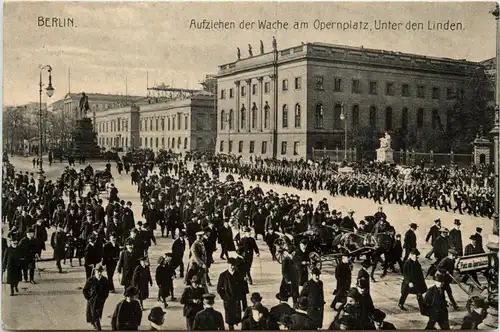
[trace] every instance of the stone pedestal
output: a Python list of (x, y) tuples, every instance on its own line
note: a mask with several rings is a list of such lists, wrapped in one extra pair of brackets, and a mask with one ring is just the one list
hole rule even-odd
[(90, 118), (83, 118), (76, 121), (76, 127), (73, 136), (72, 145), (70, 150), (75, 157), (83, 155), (87, 158), (100, 158), (101, 154), (100, 149), (97, 143), (96, 135), (93, 130), (93, 126), (92, 122)]
[(476, 165), (483, 164), (489, 165), (490, 163), (491, 145), (492, 145), (491, 141), (486, 138), (482, 137), (478, 137), (474, 140), (473, 144), (474, 148), (474, 162)]
[(392, 164), (394, 163), (393, 152), (394, 151), (390, 148), (380, 148), (376, 150), (377, 154), (377, 162), (383, 162), (387, 163)]

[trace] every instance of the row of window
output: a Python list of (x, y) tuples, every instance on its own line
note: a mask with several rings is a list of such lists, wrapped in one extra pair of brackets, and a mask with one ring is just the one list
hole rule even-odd
[[(334, 125), (334, 129), (342, 129), (342, 115), (345, 111), (347, 117), (350, 114), (353, 126), (358, 126), (360, 123), (360, 109), (358, 105), (352, 106), (350, 112), (345, 110), (343, 112), (341, 104), (336, 104), (333, 111)], [(324, 129), (324, 107), (322, 103), (318, 103), (316, 106), (315, 115), (315, 129)], [(385, 124), (384, 129), (388, 131), (393, 130), (393, 110), (390, 106), (385, 109)], [(439, 113), (438, 109), (432, 109), (432, 129), (442, 129), (443, 125)], [(377, 109), (374, 105), (369, 108), (369, 126), (375, 128), (377, 127)], [(417, 128), (422, 128), (424, 125), (424, 116), (425, 112), (423, 108), (418, 108), (416, 114), (416, 122)], [(403, 108), (401, 119), (401, 129), (407, 129), (409, 120), (408, 108)]]
[(126, 119), (119, 119), (115, 120), (107, 121), (102, 121), (97, 123), (97, 128), (98, 132), (113, 132), (128, 131), (128, 120)]
[[(286, 156), (287, 152), (287, 141), (281, 141), (281, 154)], [(300, 141), (295, 141), (293, 145), (293, 155), (298, 155), (299, 151)], [(267, 154), (267, 141), (263, 141), (261, 144), (261, 154)], [(249, 141), (249, 153), (255, 153), (255, 141)], [(244, 141), (238, 141), (238, 153), (243, 153), (244, 147)], [(228, 153), (233, 153), (233, 141), (228, 141)], [(225, 141), (220, 141), (220, 145), (219, 148), (220, 152), (224, 152)]]
[[(146, 119), (141, 119), (140, 124), (140, 130), (143, 131), (160, 131), (158, 130), (165, 131), (165, 117), (161, 117), (163, 118), (159, 118), (153, 119), (154, 118)], [(171, 117), (167, 117), (167, 130), (181, 130), (181, 113), (179, 113), (175, 116)], [(188, 130), (188, 125), (189, 121), (187, 113), (184, 117), (184, 130)], [(177, 120), (177, 128), (176, 125), (176, 118)]]
[[(141, 137), (140, 140), (140, 146), (146, 148), (157, 148), (176, 149), (174, 148), (180, 149), (182, 145), (182, 139), (181, 137), (175, 138), (170, 138), (170, 136), (167, 140), (167, 144), (165, 147), (165, 139), (163, 136), (161, 139), (161, 146), (160, 143), (160, 138), (156, 137), (154, 142), (152, 137), (151, 136), (148, 140), (147, 136), (146, 138)], [(188, 139), (189, 138), (185, 137), (183, 143), (183, 149), (188, 149)]]
[(98, 144), (101, 146), (115, 146), (128, 147), (128, 138), (126, 137), (122, 137), (121, 140), (117, 137), (101, 137), (99, 138), (98, 139)]
[[(226, 127), (226, 121), (228, 124), (229, 130), (233, 130), (235, 127), (234, 118), (235, 120), (233, 109), (230, 109), (227, 115), (225, 110), (221, 110), (221, 122), (220, 129), (225, 131)], [(294, 128), (300, 128), (301, 124), (301, 107), (298, 102), (294, 107)], [(288, 128), (289, 124), (288, 105), (286, 104), (282, 106), (282, 128)], [(270, 108), (266, 101), (264, 109), (264, 119), (263, 123), (264, 129), (268, 129), (270, 125)], [(254, 105), (251, 110), (251, 129), (257, 129), (257, 121), (258, 109), (254, 103)], [(246, 129), (247, 113), (245, 107), (241, 107), (239, 116), (240, 118), (240, 125), (241, 129)]]
[[(394, 96), (398, 94), (404, 97), (412, 97), (412, 90), (410, 84), (401, 84), (399, 91), (396, 91), (396, 84), (391, 82), (386, 82), (384, 94), (390, 96)], [(352, 79), (351, 86), (351, 93), (356, 94), (360, 94), (365, 91), (360, 79)], [(456, 91), (452, 88), (446, 88), (446, 99), (453, 99), (464, 94), (464, 89), (457, 89)], [(379, 85), (377, 81), (368, 81), (367, 89), (368, 94), (375, 95), (379, 94)], [(344, 92), (344, 82), (342, 78), (334, 78), (333, 92)], [(416, 85), (416, 97), (421, 98), (426, 98), (428, 94), (426, 85)], [(317, 91), (325, 91), (324, 76), (315, 76), (315, 87)], [(431, 99), (441, 99), (441, 87), (432, 87), (431, 91)], [(296, 77), (294, 80), (294, 86), (295, 90), (300, 90), (302, 87), (301, 77)], [(288, 79), (283, 79), (281, 82), (281, 91), (288, 91), (289, 89)], [(247, 93), (247, 86), (240, 86), (240, 96), (245, 97)], [(264, 94), (270, 94), (270, 82), (265, 82), (264, 87)], [(251, 85), (252, 95), (258, 95), (258, 84)], [(220, 95), (220, 99), (226, 99), (226, 90), (221, 88)], [(234, 98), (234, 88), (229, 88), (229, 99)]]

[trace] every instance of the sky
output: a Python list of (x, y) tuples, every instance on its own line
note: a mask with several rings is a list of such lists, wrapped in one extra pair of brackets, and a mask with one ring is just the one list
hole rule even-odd
[[(303, 42), (320, 42), (388, 50), (432, 56), (481, 61), (495, 56), (495, 19), (489, 12), (494, 7), (493, 3), (361, 3), (241, 2), (203, 3), (183, 2), (164, 3), (118, 2), (101, 3), (91, 2), (5, 2), (4, 7), (4, 56), (3, 105), (21, 104), (38, 100), (39, 65), (53, 66), (52, 82), (56, 92), (50, 100), (44, 95), (44, 101), (52, 102), (62, 98), (68, 91), (75, 92), (146, 95), (146, 87), (162, 82), (180, 88), (201, 89), (199, 83), (206, 74), (216, 74), (219, 65), (236, 61), (236, 47), (240, 47), (243, 58), (248, 55), (247, 44), (251, 44), (256, 55), (259, 51), (259, 41), (263, 40), (266, 51), (270, 50), (272, 37), (276, 36), (279, 49), (292, 47)], [(234, 21), (238, 26), (241, 21), (273, 20), (309, 22), (309, 27), (298, 30), (261, 30), (257, 29), (209, 30), (190, 29), (191, 19)], [(398, 30), (394, 31), (358, 30), (351, 31), (314, 29), (314, 20), (344, 22), (368, 22), (371, 28), (375, 20), (398, 22), (423, 22), (426, 28), (421, 31)], [(459, 31), (432, 31), (427, 29), (427, 20), (444, 22), (448, 20), (462, 23), (464, 29)], [(52, 28), (38, 26), (38, 17), (73, 18), (75, 26)], [(44, 85), (48, 82), (47, 73), (43, 72)]]

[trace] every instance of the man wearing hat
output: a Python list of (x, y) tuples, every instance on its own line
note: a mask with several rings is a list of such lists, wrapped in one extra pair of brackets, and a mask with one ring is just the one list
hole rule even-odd
[(434, 249), (434, 255), (436, 259), (436, 261), (432, 264), (435, 265), (437, 264), (448, 255), (449, 246), (447, 236), (448, 238), (449, 230), (446, 228), (442, 228), (440, 231), (440, 235), (438, 236), (434, 242), (433, 251)]
[(92, 271), (96, 264), (102, 261), (102, 247), (96, 244), (97, 240), (97, 236), (93, 235), (89, 239), (86, 248), (85, 247), (84, 262), (85, 270), (87, 279), (92, 276)]
[(325, 302), (324, 298), (324, 294), (323, 283), (320, 279), (321, 271), (316, 267), (311, 268), (311, 279), (307, 281), (304, 285), (300, 295), (302, 297), (307, 297), (309, 305), (307, 312), (310, 317), (316, 321), (318, 329), (321, 329), (323, 325), (324, 307)]
[(318, 324), (313, 318), (308, 315), (309, 302), (307, 297), (302, 297), (298, 300), (296, 312), (290, 316), (290, 330), (318, 330)]
[[(476, 242), (476, 238), (473, 234), (469, 237), (470, 243), (465, 247), (464, 256), (466, 256), (480, 254), (484, 252), (482, 249), (478, 247)], [(464, 283), (468, 280), (469, 276), (478, 284), (480, 284), (478, 280), (476, 271), (470, 271), (472, 272), (468, 272), (462, 279), (461, 282)]]
[(138, 328), (141, 324), (142, 316), (142, 308), (138, 300), (138, 290), (134, 287), (131, 286), (126, 288), (124, 293), (125, 299), (118, 303), (112, 316), (111, 323), (112, 330), (138, 330)]
[(296, 251), (293, 257), (293, 260), (296, 266), (298, 273), (299, 281), (298, 279), (299, 287), (301, 287), (308, 281), (308, 270), (309, 258), (307, 248), (308, 240), (304, 238), (300, 241), (299, 247)]
[(26, 232), (26, 236), (19, 242), (19, 247), (23, 255), (23, 272), (24, 280), (28, 283), (28, 270), (29, 272), (29, 283), (35, 284), (34, 278), (36, 261), (37, 257), (39, 258), (38, 254), (39, 248), (38, 250), (39, 245), (36, 239), (34, 239), (34, 231), (32, 227), (29, 227)]
[(438, 218), (434, 220), (435, 224), (431, 227), (425, 239), (426, 243), (428, 243), (430, 239), (431, 241), (431, 245), (433, 248), (429, 253), (427, 253), (425, 257), (430, 260), (430, 258), (434, 252), (434, 247), (434, 243), (436, 240), (440, 235), (441, 226), (441, 222), (440, 218)]
[(149, 286), (153, 285), (152, 279), (149, 267), (147, 263), (148, 259), (145, 255), (139, 259), (140, 264), (135, 268), (132, 279), (132, 285), (138, 289), (139, 295), (139, 299), (142, 308), (143, 306), (143, 301), (149, 298)]
[(472, 298), (471, 308), (470, 313), (463, 318), (463, 321), (461, 326), (461, 330), (474, 330), (478, 329), (478, 327), (483, 321), (486, 316), (485, 312), (488, 306), (483, 298), (479, 296)]
[(409, 258), (404, 264), (403, 271), (403, 276), (404, 278), (401, 287), (401, 296), (399, 300), (398, 307), (402, 310), (406, 311), (406, 308), (404, 306), (406, 299), (409, 294), (416, 294), (419, 307), (421, 307), (423, 300), (422, 294), (427, 291), (427, 287), (420, 262), (418, 261), (418, 257), (420, 253), (417, 248), (410, 249)]
[(202, 285), (206, 286), (206, 282), (207, 264), (206, 266), (207, 259), (207, 255), (205, 246), (203, 240), (205, 234), (202, 230), (196, 233), (197, 238), (192, 245), (190, 249), (190, 259), (188, 263), (186, 276), (185, 283), (187, 284), (190, 279), (194, 274), (198, 275), (199, 280)]
[(290, 316), (296, 312), (288, 303), (288, 296), (284, 294), (278, 293), (277, 292), (276, 297), (280, 303), (270, 309), (270, 313), (271, 319), (277, 321), (279, 325), (289, 328), (290, 324)]
[(101, 326), (100, 322), (102, 317), (103, 310), (105, 302), (109, 294), (109, 282), (103, 275), (104, 268), (101, 264), (97, 264), (94, 269), (95, 273), (92, 277), (88, 278), (83, 289), (83, 295), (87, 301), (86, 314), (87, 318), (87, 322), (92, 324), (96, 330), (101, 330)]
[(377, 330), (396, 330), (396, 327), (392, 323), (384, 321), (386, 317), (386, 313), (378, 309), (375, 309), (373, 313), (372, 312), (371, 317), (374, 323), (376, 331)]
[(125, 244), (125, 249), (120, 254), (117, 267), (117, 271), (120, 282), (122, 286), (126, 289), (132, 284), (132, 280), (135, 269), (139, 263), (135, 256), (133, 252), (133, 240), (129, 239)]
[(457, 304), (453, 296), (452, 290), (450, 284), (452, 280), (451, 276), (453, 275), (457, 253), (455, 249), (449, 249), (448, 253), (448, 257), (443, 258), (437, 265), (437, 271), (441, 273), (447, 277), (443, 285), (443, 289), (445, 290), (448, 295), (450, 301), (455, 310), (459, 309), (458, 308)]
[(335, 308), (336, 304), (344, 301), (346, 294), (350, 288), (352, 275), (352, 265), (349, 259), (349, 253), (347, 250), (343, 250), (342, 253), (341, 262), (336, 266), (335, 273), (335, 277), (337, 281), (336, 288), (333, 293), (335, 296), (331, 304), (331, 308)]
[(361, 268), (358, 272), (357, 279), (357, 284), (361, 284), (359, 283), (362, 282), (366, 285), (367, 285), (368, 293), (370, 289), (370, 275), (368, 271), (371, 265), (369, 260), (365, 259), (361, 264)]
[(409, 256), (411, 251), (413, 248), (417, 248), (417, 240), (415, 232), (419, 226), (415, 223), (410, 223), (409, 227), (410, 227), (406, 232), (404, 238), (403, 246), (405, 251), (405, 256), (404, 254), (403, 263), (404, 261), (405, 263)]
[(222, 314), (213, 308), (215, 296), (214, 294), (204, 294), (203, 297), (203, 303), (204, 309), (197, 313), (194, 319), (193, 324), (193, 330), (224, 330), (224, 322)]
[(18, 245), (19, 242), (17, 237), (13, 237), (10, 242), (10, 246), (6, 250), (4, 254), (2, 265), (2, 272), (7, 272), (7, 276), (6, 281), (10, 286), (10, 297), (15, 295), (14, 291), (19, 294), (18, 284), (22, 279), (22, 271), (23, 253)]
[(183, 314), (186, 319), (186, 324), (187, 330), (192, 330), (195, 317), (197, 313), (203, 310), (203, 296), (206, 292), (204, 286), (200, 285), (198, 276), (194, 275), (191, 279), (190, 285), (185, 288), (182, 295), (180, 299), (180, 303), (184, 305)]
[(291, 295), (295, 307), (299, 296), (299, 287), (298, 280), (299, 282), (298, 272), (293, 261), (292, 255), (290, 253), (288, 248), (284, 248), (282, 262), (282, 270), (281, 268), (282, 275), (282, 279), (279, 291), (282, 295), (290, 297)]
[(251, 275), (251, 269), (253, 262), (254, 256), (254, 252), (258, 258), (260, 255), (258, 247), (254, 238), (250, 236), (250, 231), (251, 231), (249, 227), (245, 226), (243, 230), (243, 237), (241, 237), (240, 242), (241, 251), (243, 258), (245, 262), (245, 275), (248, 279), (249, 284), (252, 285), (253, 281)]
[(164, 322), (164, 318), (166, 313), (161, 307), (154, 307), (153, 309), (152, 307), (150, 314), (148, 315), (148, 319), (150, 323), (151, 327), (150, 330), (162, 330), (162, 326)]
[(351, 209), (348, 211), (348, 215), (343, 218), (340, 224), (340, 227), (352, 231), (359, 229), (353, 217), (354, 212), (355, 211)]
[(227, 261), (229, 266), (227, 270), (223, 272), (219, 275), (217, 286), (217, 291), (220, 297), (223, 301), (225, 313), (225, 320), (229, 327), (229, 329), (234, 329), (234, 326), (241, 322), (242, 301), (246, 300), (246, 292), (245, 285), (241, 282), (241, 277), (237, 269), (238, 260), (230, 257)]
[(461, 224), (460, 220), (455, 218), (454, 223), (454, 228), (449, 231), (448, 242), (449, 240), (449, 247), (455, 249), (457, 252), (457, 254), (460, 258), (463, 254), (463, 251), (462, 236), (460, 228)]
[(436, 273), (434, 279), (436, 284), (430, 288), (426, 293), (424, 297), (423, 306), (423, 311), (426, 316), (428, 316), (428, 321), (425, 329), (435, 329), (435, 324), (437, 323), (441, 329), (450, 329), (449, 322), (449, 315), (447, 307), (447, 302), (444, 293), (443, 285), (446, 280), (446, 276), (440, 273)]
[(481, 250), (481, 253), (484, 253), (483, 245), (483, 241), (481, 233), (482, 232), (482, 228), (481, 227), (477, 227), (476, 229), (476, 233), (472, 236), (474, 236), (476, 240), (476, 244), (479, 250)]
[(51, 240), (51, 245), (53, 249), (53, 256), (56, 261), (56, 265), (58, 269), (59, 273), (62, 273), (61, 260), (64, 259), (66, 251), (65, 252), (67, 239), (66, 234), (62, 229), (60, 225), (56, 223), (56, 231), (52, 233)]
[(184, 231), (180, 230), (178, 234), (178, 237), (173, 241), (172, 246), (172, 268), (174, 272), (174, 277), (175, 275), (175, 271), (179, 266), (180, 270), (180, 277), (184, 279), (184, 265), (183, 260), (184, 254), (186, 247), (186, 235)]

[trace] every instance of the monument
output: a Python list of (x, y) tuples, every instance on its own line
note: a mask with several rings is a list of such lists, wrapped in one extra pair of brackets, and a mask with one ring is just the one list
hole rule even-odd
[(391, 147), (391, 136), (386, 132), (384, 136), (379, 139), (380, 141), (380, 145), (379, 149), (376, 150), (377, 154), (377, 161), (392, 164), (394, 163), (393, 154), (393, 150)]
[(97, 139), (91, 119), (87, 117), (87, 113), (90, 109), (87, 95), (82, 91), (82, 98), (80, 99), (78, 111), (79, 111), (79, 118), (76, 122), (75, 130), (73, 134), (73, 138), (71, 148), (71, 153), (75, 156), (84, 156), (87, 158), (100, 158), (101, 154), (100, 149), (97, 143)]

